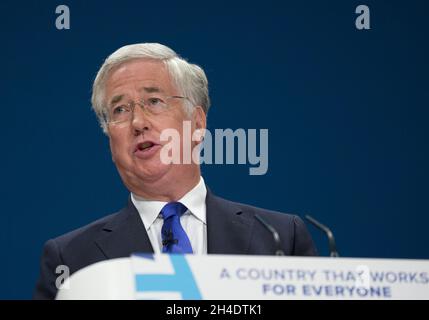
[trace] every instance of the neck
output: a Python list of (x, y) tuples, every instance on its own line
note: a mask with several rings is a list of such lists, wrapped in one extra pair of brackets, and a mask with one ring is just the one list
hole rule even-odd
[(134, 194), (147, 200), (168, 202), (177, 201), (183, 197), (187, 193), (191, 190), (199, 183), (201, 174), (198, 166), (198, 170), (189, 174), (185, 177), (166, 178), (162, 178), (158, 180), (136, 184), (126, 186)]

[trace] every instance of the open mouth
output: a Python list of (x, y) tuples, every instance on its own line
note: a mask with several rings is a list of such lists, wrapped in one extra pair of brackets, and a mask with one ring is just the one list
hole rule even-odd
[(153, 147), (156, 145), (156, 144), (150, 141), (145, 141), (147, 142), (139, 143), (137, 146), (135, 151), (141, 151), (143, 152), (148, 151)]

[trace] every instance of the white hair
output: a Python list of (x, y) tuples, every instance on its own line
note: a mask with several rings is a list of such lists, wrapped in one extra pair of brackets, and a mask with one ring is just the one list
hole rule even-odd
[(91, 99), (92, 107), (96, 114), (103, 131), (107, 134), (107, 120), (106, 116), (108, 111), (105, 99), (105, 88), (106, 80), (111, 70), (128, 61), (135, 59), (150, 59), (162, 61), (165, 65), (176, 86), (189, 101), (184, 104), (189, 115), (195, 106), (201, 106), (207, 115), (210, 105), (210, 101), (208, 91), (208, 80), (202, 68), (197, 65), (189, 63), (185, 60), (176, 54), (173, 50), (166, 46), (158, 43), (141, 43), (121, 47), (109, 56), (107, 58), (99, 70), (93, 84), (93, 90)]

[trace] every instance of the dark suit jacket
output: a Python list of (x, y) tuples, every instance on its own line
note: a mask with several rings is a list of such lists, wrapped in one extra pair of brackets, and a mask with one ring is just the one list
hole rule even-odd
[[(81, 228), (46, 242), (41, 260), (41, 270), (39, 279), (34, 292), (33, 299), (54, 299), (57, 291), (55, 284), (56, 276), (55, 270), (58, 265), (65, 265), (69, 267), (71, 274), (89, 265), (103, 260), (130, 256), (131, 253), (139, 252), (154, 253), (145, 228), (136, 208), (129, 199), (127, 207), (116, 213), (105, 217)], [(208, 190), (206, 199), (207, 217), (207, 249), (209, 254), (228, 254), (273, 255), (277, 248), (272, 235), (254, 216), (258, 214), (278, 231), (281, 239), (282, 248), (286, 255), (308, 256), (317, 254), (312, 240), (303, 222), (299, 217), (266, 210), (238, 203), (228, 201), (214, 195)]]

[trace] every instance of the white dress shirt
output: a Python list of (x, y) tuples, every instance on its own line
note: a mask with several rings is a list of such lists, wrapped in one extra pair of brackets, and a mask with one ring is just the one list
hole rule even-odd
[[(180, 221), (190, 241), (194, 254), (207, 254), (207, 237), (206, 214), (206, 197), (207, 191), (204, 180), (201, 176), (199, 183), (191, 190), (180, 199), (178, 200), (189, 209), (181, 216)], [(161, 210), (168, 202), (148, 200), (131, 193), (131, 201), (137, 209), (145, 227), (155, 253), (162, 253), (162, 243), (161, 230), (163, 223), (162, 215), (160, 214)]]

